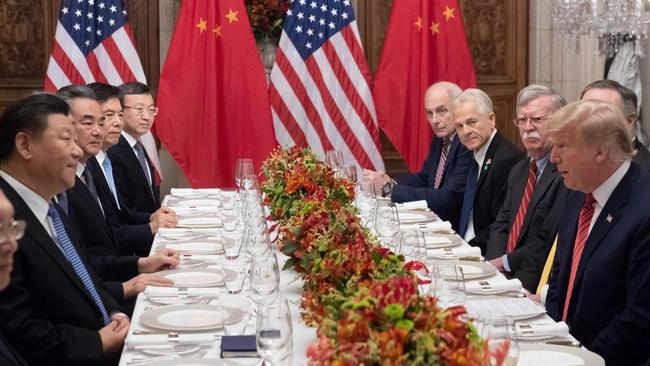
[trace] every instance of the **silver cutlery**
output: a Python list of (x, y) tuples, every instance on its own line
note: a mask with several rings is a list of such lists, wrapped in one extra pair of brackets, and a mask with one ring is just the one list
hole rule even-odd
[(583, 345), (578, 341), (566, 340), (552, 340), (550, 341), (542, 342), (543, 344), (556, 345), (567, 346), (579, 348)]

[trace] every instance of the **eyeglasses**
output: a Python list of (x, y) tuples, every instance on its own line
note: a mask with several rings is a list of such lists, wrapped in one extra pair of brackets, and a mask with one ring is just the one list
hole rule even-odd
[(529, 120), (531, 124), (536, 127), (540, 125), (543, 121), (551, 117), (549, 116), (542, 116), (538, 117), (519, 117), (514, 119), (513, 122), (516, 127), (525, 126)]
[(141, 116), (143, 116), (145, 112), (150, 116), (156, 116), (160, 110), (156, 107), (148, 107), (148, 108), (140, 106), (136, 107), (126, 106), (125, 104), (124, 108), (127, 108), (133, 110), (139, 114)]
[(0, 223), (0, 243), (5, 242), (9, 240), (20, 240), (24, 236), (26, 228), (26, 222), (23, 220), (14, 220), (3, 223)]

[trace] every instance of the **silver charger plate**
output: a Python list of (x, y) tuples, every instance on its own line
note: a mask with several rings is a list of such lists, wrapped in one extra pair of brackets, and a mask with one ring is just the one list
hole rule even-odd
[[(529, 363), (531, 353), (527, 357), (526, 353), (535, 352), (546, 352), (564, 354), (567, 358), (571, 358), (582, 361), (584, 366), (604, 366), (605, 364), (603, 358), (598, 355), (583, 348), (556, 345), (540, 344), (531, 344), (519, 343), (519, 361), (516, 365), (523, 366), (533, 366), (542, 365), (542, 363)], [(557, 362), (552, 364), (555, 366), (576, 366), (580, 363), (565, 363)], [(554, 355), (548, 354), (552, 357)], [(539, 354), (540, 357), (543, 354)]]

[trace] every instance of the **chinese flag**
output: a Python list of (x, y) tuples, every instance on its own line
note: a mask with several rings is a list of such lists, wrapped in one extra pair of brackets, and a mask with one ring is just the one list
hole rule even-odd
[(423, 97), (426, 90), (431, 84), (440, 81), (448, 81), (456, 83), (463, 89), (477, 85), (474, 70), (467, 44), (461, 14), (456, 0), (411, 0), (407, 1), (394, 1), (387, 33), (373, 90), (380, 126), (404, 159), (410, 171), (418, 170), (426, 158), (433, 133), (427, 122), (424, 110)]
[(246, 157), (252, 158), (256, 170), (276, 145), (264, 72), (247, 15), (243, 0), (183, 0), (171, 44), (160, 77), (157, 105), (161, 108), (155, 125), (155, 132), (186, 175), (192, 187), (231, 187), (235, 185), (234, 175), (236, 159)]

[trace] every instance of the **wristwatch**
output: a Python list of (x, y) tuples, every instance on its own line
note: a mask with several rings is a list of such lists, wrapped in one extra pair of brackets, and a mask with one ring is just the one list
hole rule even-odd
[(391, 180), (384, 184), (381, 189), (382, 197), (386, 197), (391, 194), (392, 190), (393, 190), (394, 182)]

